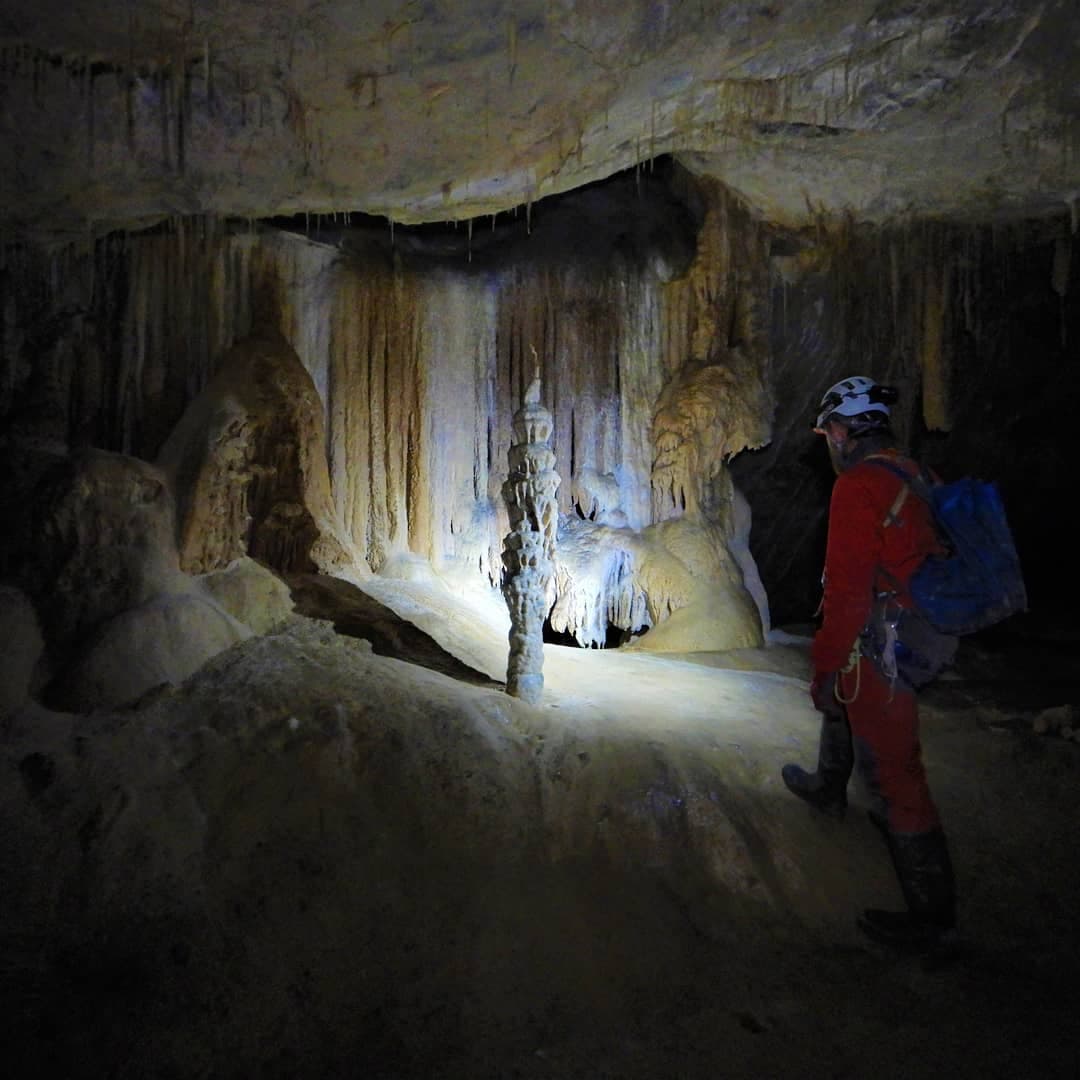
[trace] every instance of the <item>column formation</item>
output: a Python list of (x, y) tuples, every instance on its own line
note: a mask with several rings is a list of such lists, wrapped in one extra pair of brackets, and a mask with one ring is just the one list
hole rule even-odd
[(508, 455), (509, 475), (502, 489), (509, 513), (510, 531), (504, 539), (502, 589), (511, 618), (506, 692), (531, 704), (539, 703), (543, 687), (543, 624), (550, 606), (549, 591), (553, 580), (558, 518), (556, 493), (561, 480), (555, 470), (555, 456), (550, 446), (553, 423), (551, 413), (540, 404), (540, 380), (537, 374), (526, 391), (523, 406), (513, 415), (513, 436)]

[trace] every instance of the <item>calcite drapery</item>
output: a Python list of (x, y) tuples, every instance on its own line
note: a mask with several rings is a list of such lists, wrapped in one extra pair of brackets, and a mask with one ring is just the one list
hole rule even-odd
[(509, 650), (507, 692), (532, 704), (539, 702), (543, 686), (543, 621), (551, 605), (558, 518), (556, 495), (560, 482), (550, 444), (553, 425), (550, 412), (540, 403), (540, 380), (537, 374), (525, 392), (523, 405), (513, 416), (513, 440), (508, 454), (509, 474), (503, 490), (509, 513), (510, 531), (504, 540), (502, 590), (510, 612)]
[[(644, 560), (629, 557), (633, 534), (696, 508), (725, 510), (723, 457), (739, 452), (741, 433), (768, 430), (768, 338), (760, 314), (768, 302), (765, 234), (733, 197), (659, 163), (655, 173), (625, 177), (542, 208), (528, 226), (507, 218), (467, 241), (403, 229), (391, 237), (373, 224), (290, 223), (292, 230), (180, 219), (153, 232), (114, 238), (63, 258), (34, 250), (8, 251), (8, 268), (20, 282), (0, 336), (0, 455), (7, 423), (37, 436), (44, 409), (64, 445), (94, 445), (175, 466), (177, 442), (195, 451), (227, 439), (205, 478), (222, 515), (191, 521), (186, 483), (177, 485), (182, 569), (202, 573), (247, 553), (287, 572), (307, 559), (329, 573), (354, 551), (356, 569), (381, 573), (416, 556), (467, 592), (498, 587), (509, 520), (502, 497), (515, 412), (535, 371), (542, 380), (562, 482), (556, 495), (561, 529), (574, 517), (594, 528), (587, 543), (561, 537), (560, 570), (551, 587), (550, 627), (586, 647), (604, 647), (653, 625), (646, 609), (668, 614), (672, 597), (688, 595), (667, 573), (639, 580)], [(253, 333), (274, 330), (284, 338), (257, 365), (263, 376), (236, 371), (235, 347), (254, 348)], [(710, 406), (697, 371), (722, 367), (730, 393)], [(667, 491), (688, 492), (685, 505), (669, 499), (654, 516), (652, 497), (668, 478)], [(331, 505), (313, 497), (321, 458), (326, 458)], [(38, 341), (43, 310), (56, 317), (60, 341)], [(100, 314), (70, 327), (64, 316), (72, 306)], [(664, 409), (662, 461), (652, 423), (659, 403)], [(336, 553), (313, 545), (313, 522), (324, 541), (339, 536)], [(204, 419), (197, 439), (189, 429), (196, 413)], [(692, 464), (713, 482), (690, 481)], [(739, 418), (743, 400), (754, 416)]]

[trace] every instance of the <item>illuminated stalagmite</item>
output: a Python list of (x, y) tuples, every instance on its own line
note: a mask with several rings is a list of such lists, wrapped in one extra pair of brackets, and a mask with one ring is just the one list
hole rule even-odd
[(560, 482), (550, 444), (553, 424), (551, 414), (540, 402), (540, 379), (536, 376), (527, 389), (522, 406), (513, 417), (513, 440), (509, 452), (509, 476), (503, 488), (512, 529), (505, 539), (503, 554), (504, 573), (502, 587), (510, 613), (509, 652), (507, 692), (532, 704), (539, 702), (543, 686), (543, 621), (551, 605), (549, 595), (553, 578), (558, 518), (556, 494)]

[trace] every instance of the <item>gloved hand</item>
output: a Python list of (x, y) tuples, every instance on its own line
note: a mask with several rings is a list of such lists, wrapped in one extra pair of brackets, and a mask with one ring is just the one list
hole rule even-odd
[(811, 682), (810, 695), (815, 709), (829, 716), (835, 716), (842, 715), (843, 711), (842, 705), (837, 701), (835, 694), (837, 676), (837, 672), (824, 672), (816, 671)]

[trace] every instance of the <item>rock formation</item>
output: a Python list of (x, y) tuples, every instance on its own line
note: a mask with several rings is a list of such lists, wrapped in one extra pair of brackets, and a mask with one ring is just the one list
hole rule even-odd
[(1075, 198), (1077, 53), (1073, 0), (1025, 4), (956, 0), (931, 5), (849, 0), (824, 6), (813, 0), (747, 6), (730, 0), (677, 4), (527, 0), (482, 8), (459, 4), (433, 10), (387, 0), (309, 5), (269, 0), (259, 20), (241, 0), (192, 5), (180, 19), (168, 5), (132, 10), (117, 0), (68, 0), (12, 7), (0, 28), (5, 102), (0, 138), (20, 149), (0, 162), (0, 206), (6, 222), (38, 228), (47, 219), (77, 235), (183, 212), (248, 218), (264, 214), (365, 212), (402, 223), (481, 219), (677, 154), (685, 167), (737, 190), (770, 219), (800, 226), (819, 210), (876, 219), (913, 212), (969, 215), (974, 207), (1042, 213)]
[(199, 574), (223, 568), (242, 556), (251, 555), (284, 574), (355, 565), (358, 559), (347, 551), (334, 516), (326, 458), (323, 408), (313, 382), (295, 353), (274, 326), (262, 326), (228, 353), (216, 375), (190, 406), (163, 446), (158, 461), (177, 496), (179, 564), (188, 573)]
[(294, 607), (289, 588), (284, 581), (261, 564), (248, 557), (242, 557), (224, 568), (202, 575), (199, 580), (201, 587), (232, 617), (249, 627), (257, 634), (265, 633), (287, 620)]
[[(41, 623), (44, 649), (38, 661), (29, 623), (7, 661), (18, 680), (9, 692), (18, 700), (33, 692), (51, 704), (77, 713), (132, 701), (159, 685), (180, 683), (221, 650), (252, 635), (252, 630), (229, 615), (200, 584), (181, 570), (174, 535), (174, 505), (165, 475), (154, 466), (129, 456), (88, 449), (57, 461), (42, 472), (37, 485), (30, 493), (32, 512), (14, 520), (15, 547), (10, 552), (13, 579), (32, 601)], [(37, 542), (32, 552), (16, 543), (21, 524)], [(23, 605), (14, 602), (6, 618), (13, 618)]]
[[(552, 448), (572, 480), (557, 491), (559, 515), (622, 531), (591, 538), (597, 560), (558, 574), (558, 628), (581, 645), (605, 645), (609, 624), (627, 636), (651, 624), (628, 538), (655, 523), (652, 488), (664, 463), (722, 489), (727, 458), (769, 436), (768, 348), (759, 313), (769, 296), (762, 229), (729, 194), (667, 169), (565, 199), (536, 216), (456, 239), (342, 223), (333, 234), (264, 228), (235, 230), (210, 221), (176, 221), (167, 228), (112, 238), (85, 254), (17, 249), (9, 263), (27, 284), (11, 296), (11, 327), (2, 361), (9, 434), (25, 426), (39, 442), (46, 413), (61, 457), (81, 441), (160, 463), (176, 493), (181, 567), (199, 574), (250, 554), (283, 572), (313, 568), (385, 573), (413, 558), (474, 591), (497, 588), (507, 519), (502, 497), (513, 412), (512, 388), (526, 384), (536, 363), (551, 394)], [(703, 411), (680, 405), (686, 423), (657, 428), (652, 414), (710, 371), (732, 389)], [(30, 346), (41, 310), (56, 306), (55, 343)], [(70, 321), (61, 305), (73, 299), (102, 317)], [(660, 460), (655, 440), (678, 430), (678, 445)], [(662, 619), (671, 608), (661, 595), (652, 604)], [(724, 516), (724, 497), (705, 508)], [(684, 509), (663, 505), (661, 519)]]
[(558, 505), (555, 498), (561, 480), (555, 469), (555, 456), (551, 449), (552, 420), (550, 412), (540, 403), (540, 378), (536, 376), (525, 391), (523, 404), (513, 417), (513, 438), (509, 453), (509, 474), (503, 489), (511, 528), (504, 541), (502, 590), (510, 612), (509, 654), (506, 692), (531, 704), (539, 703), (543, 687), (543, 626), (551, 605), (558, 529)]
[(186, 579), (180, 568), (174, 536), (173, 502), (166, 478), (156, 467), (130, 456), (99, 450), (86, 450), (56, 463), (31, 494), (31, 528), (37, 545), (35, 552), (22, 551), (21, 582), (36, 602), (50, 646), (63, 651), (79, 642), (106, 621), (162, 595), (183, 589)]

